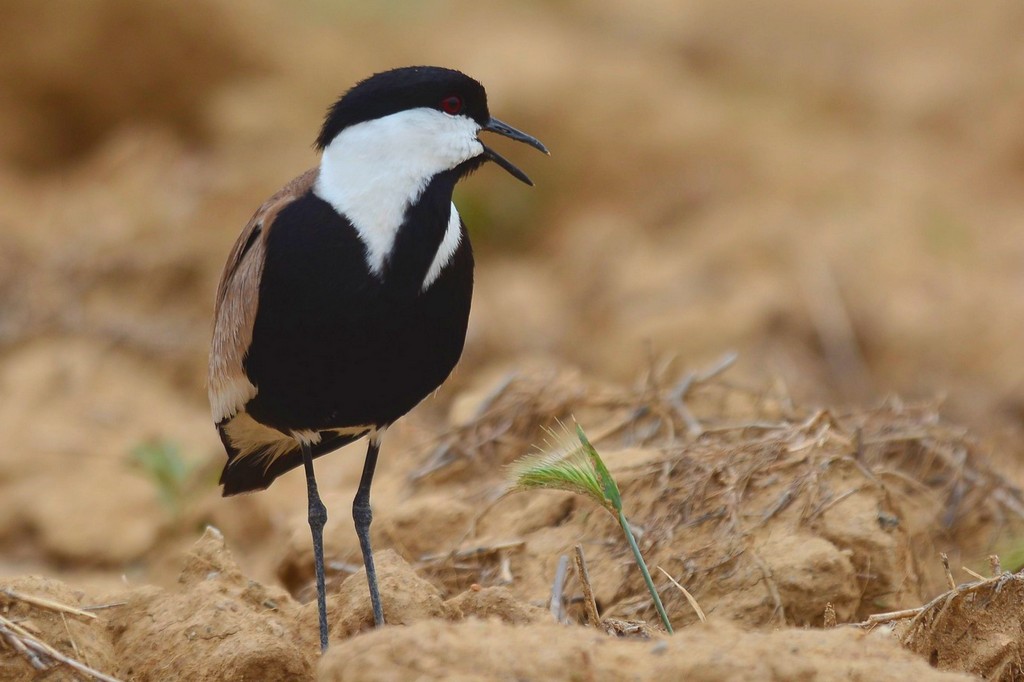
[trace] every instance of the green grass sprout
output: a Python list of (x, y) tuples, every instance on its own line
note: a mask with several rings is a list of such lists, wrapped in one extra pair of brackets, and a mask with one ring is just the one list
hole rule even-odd
[(559, 439), (558, 444), (547, 451), (524, 457), (513, 463), (510, 468), (512, 482), (511, 491), (521, 491), (533, 489), (552, 489), (563, 490), (588, 497), (614, 514), (616, 510), (610, 500), (605, 498), (603, 489), (588, 453), (579, 443), (571, 442), (550, 430), (549, 435)]
[(198, 467), (195, 463), (191, 463), (182, 455), (180, 447), (175, 443), (164, 440), (141, 443), (131, 450), (131, 462), (141, 469), (154, 484), (164, 505), (173, 516), (177, 518), (183, 510), (185, 501), (194, 490), (194, 475)]
[(577, 424), (574, 438), (567, 428), (563, 436), (548, 431), (556, 440), (549, 450), (521, 458), (511, 465), (510, 472), (512, 480), (510, 488), (512, 492), (536, 489), (552, 489), (569, 491), (591, 499), (610, 513), (618, 520), (664, 626), (669, 633), (673, 633), (673, 629), (624, 512), (620, 492), (616, 483), (596, 450), (586, 436), (581, 426)]

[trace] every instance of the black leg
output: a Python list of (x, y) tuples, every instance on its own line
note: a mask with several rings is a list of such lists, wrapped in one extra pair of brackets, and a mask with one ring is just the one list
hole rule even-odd
[(322, 652), (326, 651), (328, 644), (328, 627), (327, 622), (323, 543), (323, 529), (327, 520), (327, 510), (319, 496), (314, 474), (312, 453), (308, 444), (302, 443), (301, 448), (306, 476), (308, 499), (308, 521), (312, 535), (318, 606), (320, 643)]
[(380, 433), (370, 436), (367, 453), (362, 474), (359, 485), (353, 504), (353, 517), (362, 552), (376, 627), (384, 626), (384, 619), (371, 548), (369, 532), (372, 519), (372, 515), (369, 498), (371, 486), (380, 445)]

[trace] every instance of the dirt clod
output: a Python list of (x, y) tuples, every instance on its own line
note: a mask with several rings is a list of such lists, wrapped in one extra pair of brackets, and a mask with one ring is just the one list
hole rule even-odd
[(447, 601), (445, 605), (449, 610), (449, 616), (454, 619), (475, 618), (483, 620), (494, 618), (513, 625), (521, 625), (550, 620), (551, 616), (549, 612), (521, 601), (509, 590), (503, 587), (490, 587), (479, 589), (470, 589)]
[[(393, 550), (383, 550), (374, 554), (376, 570), (385, 620), (392, 625), (406, 625), (422, 620), (445, 617), (447, 612), (439, 591), (434, 585), (419, 577), (408, 563)], [(341, 585), (337, 593), (329, 596), (328, 613), (332, 639), (343, 639), (375, 625), (369, 597), (365, 570), (360, 570), (347, 578)], [(315, 602), (305, 608), (305, 615), (315, 623), (316, 615)]]
[(209, 680), (254, 680), (283, 681), (310, 678), (313, 656), (298, 632), (299, 605), (282, 589), (264, 587), (245, 578), (231, 557), (218, 530), (208, 529), (188, 555), (180, 580), (181, 590), (144, 589), (133, 593), (114, 619), (115, 647), (125, 677), (142, 682), (172, 679)]

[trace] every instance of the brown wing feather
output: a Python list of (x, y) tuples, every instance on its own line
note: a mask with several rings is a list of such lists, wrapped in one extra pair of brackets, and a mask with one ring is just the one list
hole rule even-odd
[(209, 360), (208, 385), (209, 399), (214, 422), (219, 423), (233, 416), (256, 394), (258, 389), (249, 380), (245, 372), (243, 362), (251, 342), (258, 304), (259, 287), (265, 260), (266, 236), (279, 212), (290, 203), (309, 191), (315, 182), (319, 170), (313, 168), (295, 179), (265, 202), (255, 213), (239, 236), (229, 256), (217, 290), (214, 327)]

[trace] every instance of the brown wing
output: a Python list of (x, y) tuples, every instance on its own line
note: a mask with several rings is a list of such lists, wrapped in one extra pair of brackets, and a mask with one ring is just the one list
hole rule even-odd
[(310, 190), (317, 178), (318, 170), (312, 169), (295, 179), (265, 202), (256, 212), (243, 230), (230, 253), (217, 290), (214, 327), (209, 360), (208, 390), (213, 420), (218, 424), (234, 415), (256, 395), (258, 389), (249, 380), (245, 372), (243, 362), (251, 342), (258, 304), (259, 290), (265, 259), (266, 236), (279, 212), (286, 206)]

